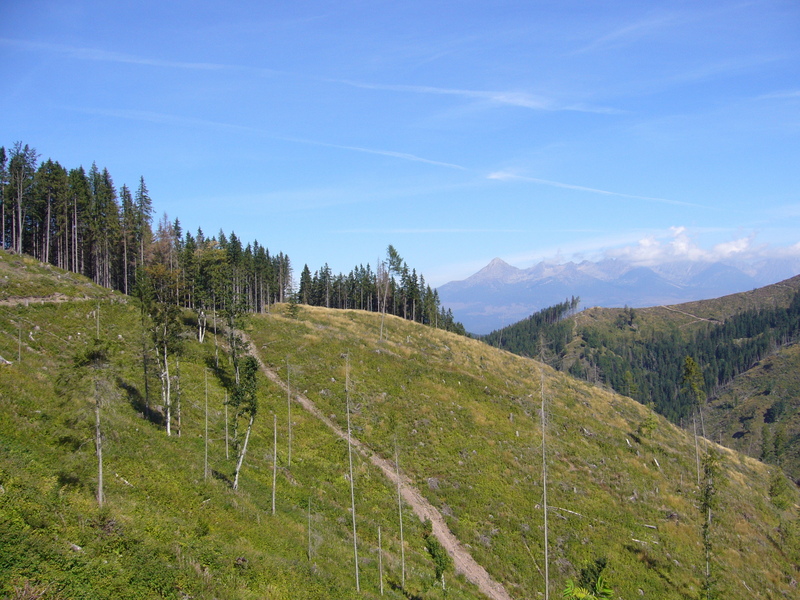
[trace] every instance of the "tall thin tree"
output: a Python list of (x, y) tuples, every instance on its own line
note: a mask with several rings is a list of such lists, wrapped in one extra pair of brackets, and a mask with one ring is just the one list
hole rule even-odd
[(350, 406), (350, 395), (349, 374), (350, 366), (349, 353), (346, 356), (346, 375), (345, 380), (346, 402), (347, 428), (348, 456), (351, 499), (352, 524), (353, 532), (354, 558), (354, 563), (356, 586), (356, 590), (360, 591), (357, 536), (356, 523), (356, 515), (354, 493), (354, 482), (352, 452), (351, 429)]
[(241, 447), (234, 474), (233, 489), (237, 491), (240, 473), (244, 460), (255, 417), (258, 409), (257, 392), (257, 378), (258, 364), (255, 358), (247, 355), (242, 362), (242, 371), (240, 380), (235, 389), (233, 401), (238, 413), (248, 418), (248, 423), (244, 441)]
[(399, 456), (396, 436), (395, 438), (395, 462), (397, 486), (398, 510), (401, 553), (401, 589), (405, 589), (405, 563), (404, 542), (403, 523), (402, 506), (401, 483), (401, 478), (399, 466)]
[(290, 366), (288, 356), (286, 361), (287, 371), (287, 401), (288, 423), (288, 444), (287, 467), (291, 467), (292, 445), (292, 412), (291, 410), (292, 406), (291, 397)]
[(549, 553), (548, 530), (548, 520), (547, 481), (547, 463), (546, 440), (546, 410), (544, 388), (544, 362), (540, 366), (541, 392), (541, 422), (542, 444), (542, 463), (543, 507), (544, 531), (544, 554), (545, 576), (545, 600), (549, 600)]
[(276, 509), (276, 495), (277, 473), (277, 414), (274, 414), (273, 425), (273, 471), (272, 494), (272, 515), (275, 515)]
[(207, 480), (208, 476), (208, 405), (208, 385), (207, 368), (204, 371), (205, 397), (205, 424), (204, 447), (204, 480)]

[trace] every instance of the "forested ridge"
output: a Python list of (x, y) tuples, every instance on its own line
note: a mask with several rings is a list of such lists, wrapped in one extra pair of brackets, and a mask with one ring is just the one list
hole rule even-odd
[(522, 355), (535, 356), (543, 352), (546, 359), (556, 367), (582, 379), (603, 383), (646, 404), (676, 423), (690, 416), (692, 409), (692, 398), (682, 389), (681, 380), (685, 356), (693, 357), (701, 366), (706, 394), (712, 396), (720, 388), (780, 347), (800, 340), (800, 292), (796, 292), (788, 306), (764, 306), (740, 311), (721, 322), (706, 321), (687, 330), (665, 321), (659, 327), (641, 326), (638, 310), (628, 308), (616, 310), (616, 319), (608, 326), (589, 323), (578, 324), (569, 317), (569, 301), (539, 312), (520, 322), (485, 336), (488, 343)]
[(85, 276), (101, 286), (129, 294), (137, 292), (137, 283), (158, 291), (158, 300), (201, 311), (224, 310), (236, 305), (236, 311), (263, 312), (276, 302), (294, 302), (325, 307), (381, 312), (464, 334), (464, 329), (440, 303), (437, 292), (391, 248), (386, 259), (373, 267), (359, 265), (346, 274), (334, 274), (327, 264), (313, 273), (306, 264), (296, 287), (292, 262), (284, 252), (272, 253), (257, 241), (245, 242), (231, 232), (209, 237), (200, 228), (195, 234), (184, 232), (179, 219), (170, 220), (166, 214), (154, 225), (153, 203), (143, 175), (133, 189), (124, 184), (117, 188), (108, 170), (93, 163), (87, 173), (83, 166), (68, 169), (50, 158), (42, 162), (35, 148), (17, 141), (9, 150), (0, 146), (0, 247)]

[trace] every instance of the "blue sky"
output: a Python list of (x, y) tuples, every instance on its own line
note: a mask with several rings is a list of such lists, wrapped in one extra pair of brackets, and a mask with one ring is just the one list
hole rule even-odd
[(297, 273), (306, 262), (313, 271), (327, 262), (335, 272), (376, 261), (390, 244), (434, 286), (469, 276), (497, 256), (521, 268), (542, 261), (622, 256), (652, 262), (677, 257), (746, 256), (800, 252), (800, 5), (795, 1), (644, 2), (303, 1), (299, 2), (41, 2), (30, 0), (0, 6), (0, 145), (23, 141), (67, 167), (107, 166), (117, 186), (135, 187), (143, 174), (158, 212), (179, 218), (185, 229), (215, 234), (220, 228), (290, 255)]

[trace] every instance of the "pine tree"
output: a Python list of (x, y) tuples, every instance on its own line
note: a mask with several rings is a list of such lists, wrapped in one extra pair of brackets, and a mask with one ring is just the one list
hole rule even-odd
[(6, 191), (8, 183), (7, 156), (5, 146), (0, 146), (0, 249), (6, 249), (6, 213), (7, 195)]
[(137, 265), (143, 268), (146, 264), (146, 250), (152, 238), (152, 202), (143, 176), (142, 175), (135, 196), (135, 206), (136, 210), (135, 221), (135, 238), (139, 249)]
[(12, 248), (18, 253), (23, 253), (23, 244), (25, 216), (30, 205), (38, 154), (35, 149), (16, 141), (12, 149), (9, 164), (9, 186), (12, 191), (14, 202), (14, 213), (12, 213)]
[(69, 268), (74, 272), (89, 275), (85, 267), (85, 256), (88, 232), (88, 220), (86, 216), (88, 210), (90, 193), (88, 178), (83, 166), (70, 171), (68, 175), (68, 207), (66, 207), (66, 216), (69, 223), (68, 240)]
[(310, 302), (312, 291), (312, 283), (313, 285), (311, 274), (308, 265), (305, 264), (301, 274), (299, 292), (299, 302), (305, 304), (309, 304)]
[(61, 263), (58, 249), (53, 253), (54, 242), (60, 241), (59, 227), (67, 226), (65, 222), (57, 217), (63, 214), (63, 207), (66, 203), (67, 193), (67, 171), (58, 163), (49, 159), (41, 164), (34, 177), (34, 203), (32, 212), (35, 231), (35, 237), (32, 249), (35, 256), (44, 262), (51, 263), (51, 256), (55, 254), (57, 263)]

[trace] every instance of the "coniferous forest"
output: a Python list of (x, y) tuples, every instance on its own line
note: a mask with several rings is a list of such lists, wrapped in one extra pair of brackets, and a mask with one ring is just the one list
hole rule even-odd
[[(612, 327), (603, 328), (588, 324), (578, 325), (568, 318), (572, 304), (568, 301), (536, 313), (529, 318), (483, 337), (487, 343), (522, 355), (534, 357), (542, 353), (551, 364), (577, 377), (604, 384), (645, 404), (652, 404), (654, 409), (676, 423), (691, 416), (694, 401), (681, 384), (685, 356), (693, 357), (701, 366), (705, 393), (709, 396), (777, 349), (800, 339), (800, 293), (796, 293), (787, 307), (777, 306), (743, 310), (720, 322), (707, 322), (687, 332), (677, 327), (658, 328), (640, 327), (637, 310), (630, 308), (620, 309)], [(574, 339), (577, 343), (567, 350)]]
[(42, 162), (35, 148), (17, 141), (8, 149), (0, 146), (0, 247), (88, 277), (96, 284), (128, 294), (141, 294), (144, 288), (160, 291), (158, 301), (207, 312), (236, 307), (236, 311), (265, 312), (276, 302), (297, 302), (310, 305), (382, 312), (450, 331), (465, 333), (463, 326), (455, 321), (451, 311), (442, 309), (437, 292), (390, 247), (386, 259), (372, 268), (369, 264), (357, 266), (347, 274), (334, 274), (327, 263), (313, 273), (306, 264), (301, 272), (299, 285), (295, 285), (293, 264), (284, 252), (272, 253), (258, 241), (244, 242), (233, 232), (208, 236), (200, 229), (194, 234), (184, 231), (178, 218), (171, 220), (165, 214), (154, 224), (154, 207), (144, 176), (132, 188), (125, 184), (117, 186), (108, 170), (93, 163), (87, 172), (83, 166), (68, 169), (50, 158)]

